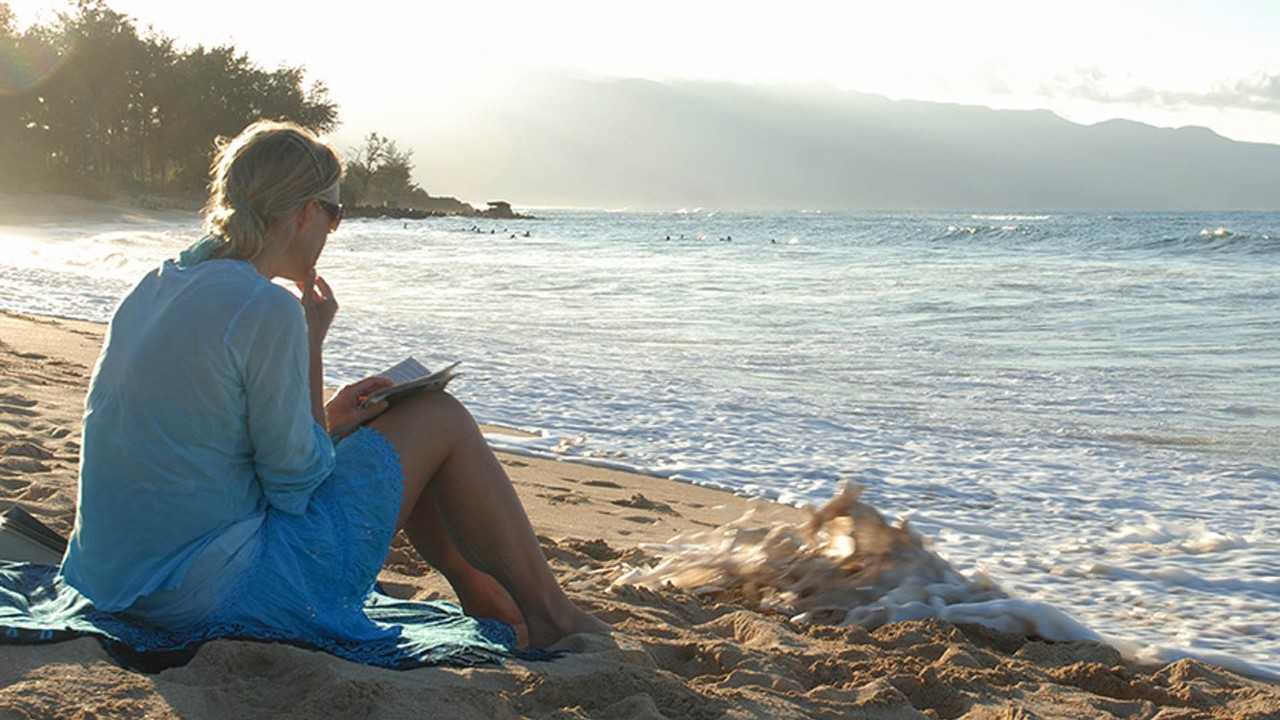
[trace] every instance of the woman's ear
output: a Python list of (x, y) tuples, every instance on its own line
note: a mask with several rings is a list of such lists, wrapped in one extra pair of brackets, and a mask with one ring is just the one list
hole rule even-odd
[(313, 214), (311, 206), (319, 201), (313, 198), (307, 201), (293, 211), (295, 215), (293, 219), (296, 231), (301, 232), (310, 218)]

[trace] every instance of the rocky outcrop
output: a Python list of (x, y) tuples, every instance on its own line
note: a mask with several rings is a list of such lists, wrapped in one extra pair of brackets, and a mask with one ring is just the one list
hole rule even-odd
[(496, 219), (536, 219), (531, 216), (521, 214), (513, 211), (509, 202), (498, 200), (500, 201), (490, 201), (487, 203), (489, 207), (484, 211), (477, 213), (481, 216)]
[(350, 218), (371, 218), (420, 219), (432, 217), (460, 216), (465, 217), (482, 217), (494, 219), (537, 219), (532, 216), (515, 212), (507, 201), (489, 201), (487, 209), (482, 211), (468, 204), (451, 197), (432, 197), (426, 202), (416, 201), (413, 207), (401, 207), (390, 205), (349, 205), (344, 207), (344, 216)]

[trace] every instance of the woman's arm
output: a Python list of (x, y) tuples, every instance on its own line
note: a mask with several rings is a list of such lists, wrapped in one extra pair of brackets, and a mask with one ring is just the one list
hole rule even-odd
[(370, 393), (393, 384), (390, 380), (378, 377), (368, 378), (339, 390), (326, 406), (323, 397), (323, 384), (324, 380), (322, 350), (325, 337), (338, 309), (338, 304), (328, 283), (312, 269), (301, 288), (302, 294), (301, 300), (307, 320), (308, 332), (309, 382), (312, 414), (316, 421), (332, 435), (342, 438), (354, 431), (359, 425), (384, 411), (388, 406), (385, 401), (369, 407), (362, 407), (360, 403)]
[(334, 449), (324, 425), (316, 422), (313, 408), (312, 377), (318, 378), (322, 369), (311, 364), (312, 337), (322, 337), (308, 321), (306, 306), (280, 286), (264, 283), (259, 294), (250, 301), (228, 334), (232, 354), (244, 383), (249, 438), (253, 449), (254, 469), (269, 504), (293, 514), (304, 512), (312, 490), (332, 471)]
[(312, 414), (316, 422), (329, 429), (326, 417), (323, 393), (323, 364), (322, 353), (324, 340), (338, 309), (338, 304), (327, 282), (312, 267), (303, 283), (299, 284), (302, 294), (300, 299), (303, 306), (307, 323), (309, 360), (309, 383), (311, 399)]

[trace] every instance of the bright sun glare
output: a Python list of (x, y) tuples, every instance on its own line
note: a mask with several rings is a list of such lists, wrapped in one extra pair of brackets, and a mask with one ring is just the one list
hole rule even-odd
[[(193, 13), (184, 5), (163, 0), (109, 0), (108, 5), (185, 44), (233, 44), (264, 66), (304, 65), (312, 78), (324, 80), (342, 109), (345, 133), (363, 133), (380, 118), (409, 113), (429, 125), (454, 123), (478, 108), (519, 108), (520, 98), (511, 96), (529, 71), (553, 70), (610, 77), (813, 83), (889, 96), (1014, 108), (1047, 108), (1076, 121), (1093, 122), (1118, 116), (1168, 126), (1200, 124), (1237, 139), (1280, 143), (1280, 99), (1254, 98), (1234, 106), (1206, 101), (1215, 92), (1280, 77), (1269, 31), (1280, 26), (1280, 3), (1134, 0), (1130, 2), (976, 0), (972, 2), (824, 2), (800, 0), (753, 11), (740, 3), (655, 0), (639, 6), (566, 0), (536, 3), (495, 0), (476, 6), (379, 0), (361, 3), (359, 14), (319, 4), (302, 13), (288, 4), (224, 0), (218, 13)], [(65, 4), (9, 0), (21, 22), (29, 22)]]

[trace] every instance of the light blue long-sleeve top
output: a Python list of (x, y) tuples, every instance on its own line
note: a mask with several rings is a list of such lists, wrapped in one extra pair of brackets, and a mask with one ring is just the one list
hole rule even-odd
[(312, 493), (334, 469), (334, 446), (323, 428), (312, 417), (306, 323), (300, 303), (286, 290), (266, 280), (249, 262), (221, 259), (192, 263), (168, 261), (147, 276), (123, 299), (109, 326), (105, 345), (94, 370), (86, 403), (77, 520), (61, 570), (66, 581), (104, 610), (125, 610), (152, 597), (181, 597), (179, 621), (195, 619), (230, 584), (245, 547), (253, 543), (267, 508), (298, 515), (305, 511)]

